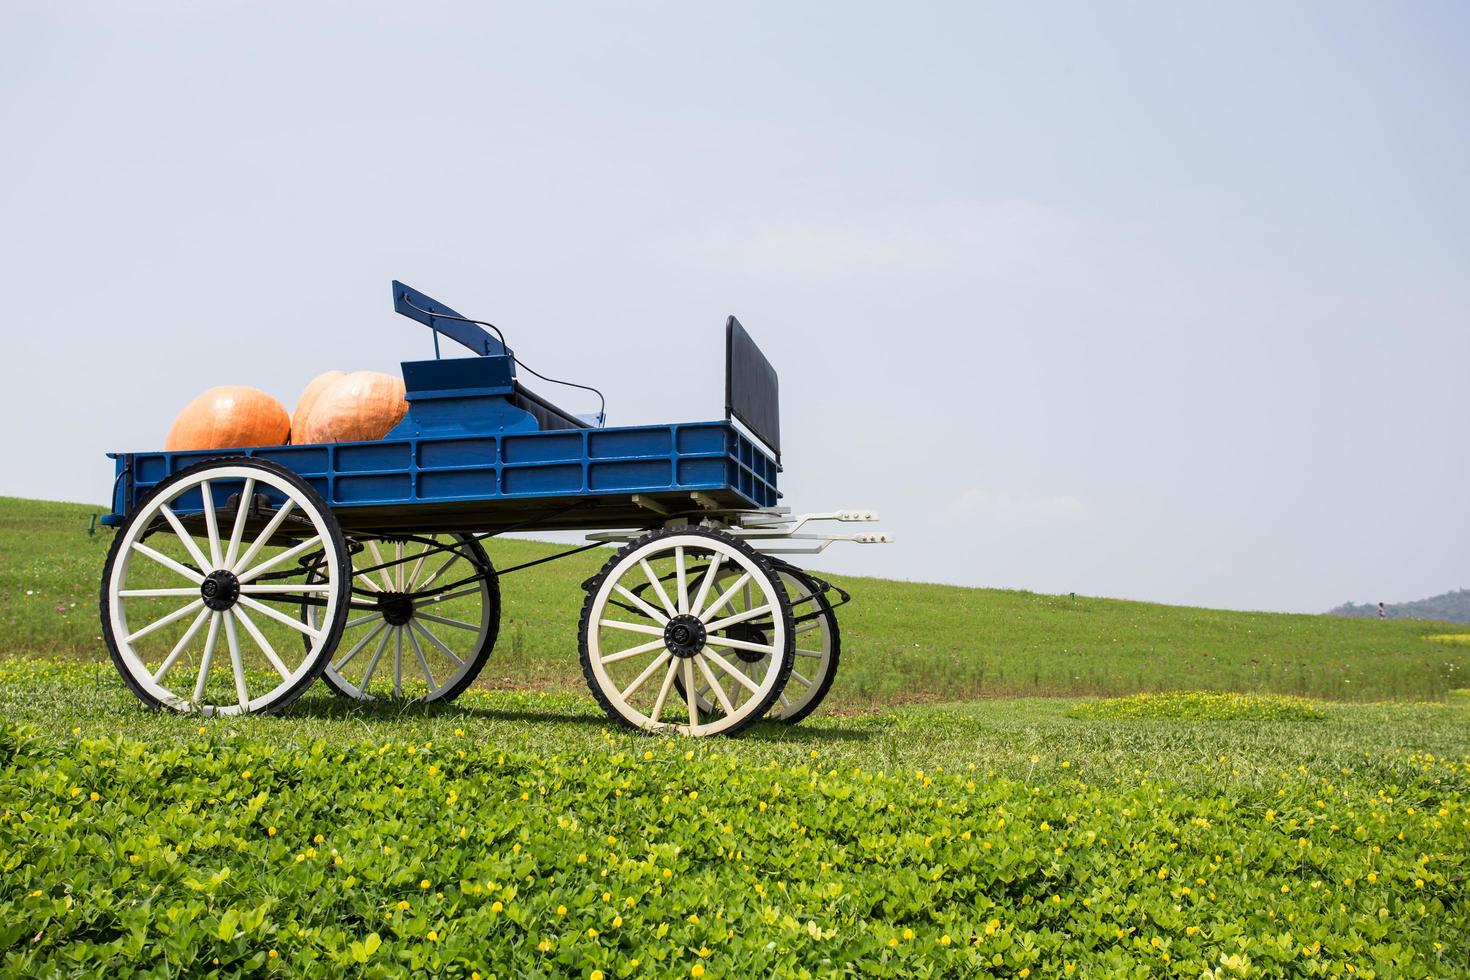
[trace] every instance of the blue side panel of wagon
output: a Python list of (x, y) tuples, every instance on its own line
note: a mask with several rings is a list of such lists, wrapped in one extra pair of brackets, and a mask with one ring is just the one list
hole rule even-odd
[(437, 504), (476, 504), (536, 500), (573, 503), (577, 498), (606, 496), (625, 501), (630, 495), (705, 492), (736, 507), (768, 507), (777, 504), (777, 463), (726, 421), (637, 427), (526, 432), (476, 436), (392, 438), (369, 442), (202, 451), (116, 454), (117, 489), (110, 523), (133, 510), (142, 496), (171, 474), (205, 460), (237, 454), (275, 461), (308, 480), (346, 523), (352, 523), (351, 508), (376, 509)]

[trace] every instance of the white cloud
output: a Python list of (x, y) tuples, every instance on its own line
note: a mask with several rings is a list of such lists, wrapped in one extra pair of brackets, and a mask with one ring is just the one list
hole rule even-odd
[(1078, 498), (1068, 495), (1052, 495), (1036, 497), (1019, 497), (1004, 491), (994, 491), (972, 488), (964, 491), (952, 499), (949, 508), (951, 519), (984, 520), (1000, 523), (1039, 523), (1070, 518), (1083, 512), (1083, 504)]
[(696, 228), (665, 236), (651, 243), (655, 257), (668, 264), (717, 276), (785, 285), (812, 285), (970, 282), (1008, 278), (1035, 264), (1060, 222), (1049, 210), (1018, 202), (957, 201), (938, 205), (896, 208), (829, 219), (800, 213), (781, 213)]

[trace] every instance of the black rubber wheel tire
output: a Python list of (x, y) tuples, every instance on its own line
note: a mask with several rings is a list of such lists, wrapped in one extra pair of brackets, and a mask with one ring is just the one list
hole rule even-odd
[[(825, 676), (817, 681), (815, 694), (803, 707), (793, 714), (771, 719), (784, 724), (797, 724), (818, 708), (829, 692), (838, 671), (841, 648), (840, 630), (835, 612), (825, 594), (811, 577), (801, 570), (791, 567), (781, 570), (801, 581), (814, 596), (819, 608), (819, 615), (825, 618), (831, 634), (832, 650), (829, 664)], [(793, 650), (793, 665), (795, 662), (795, 654)]]
[[(492, 573), (484, 580), (487, 587), (484, 599), (490, 609), (489, 624), (480, 638), (480, 643), (471, 654), (472, 665), (457, 681), (432, 698), (414, 699), (426, 703), (447, 703), (458, 697), (477, 680), (497, 641), (501, 618), (501, 600), (498, 579), (493, 564), (479, 541), (472, 537), (457, 533), (452, 533), (459, 547), (470, 553), (470, 560)], [(363, 701), (341, 687), (324, 668), (321, 680), (336, 696), (346, 700)]]
[[(168, 707), (139, 685), (125, 666), (112, 629), (108, 598), (108, 587), (120, 549), (132, 520), (158, 496), (175, 484), (199, 472), (224, 466), (240, 466), (264, 470), (285, 480), (319, 510), (325, 521), (330, 541), (324, 543), (336, 550), (339, 568), (351, 569), (345, 537), (330, 507), (310, 484), (292, 471), (274, 462), (245, 456), (224, 456), (203, 461), (176, 472), (159, 483), (136, 503), (129, 522), (117, 527), (105, 561), (99, 593), (99, 608), (103, 637), (114, 666), (132, 692), (150, 709), (161, 710)], [(339, 597), (338, 607), (315, 664), (287, 691), (258, 714), (279, 714), (291, 706), (321, 675), (335, 650), (349, 611), (351, 575), (344, 577), (344, 594)]]
[(787, 653), (776, 682), (761, 704), (744, 719), (716, 734), (727, 737), (735, 736), (762, 719), (779, 696), (789, 678), (794, 659), (794, 625), (789, 600), (775, 568), (767, 557), (751, 548), (737, 537), (714, 529), (696, 526), (676, 526), (650, 531), (632, 540), (613, 555), (593, 578), (584, 583), (586, 595), (579, 621), (578, 637), (579, 655), (583, 673), (589, 689), (606, 714), (619, 725), (632, 730), (654, 734), (665, 733), (667, 729), (644, 729), (625, 718), (603, 694), (592, 669), (588, 633), (594, 602), (605, 580), (627, 555), (662, 538), (691, 535), (713, 538), (734, 547), (752, 560), (773, 585), (772, 591), (781, 607), (785, 629), (784, 649)]

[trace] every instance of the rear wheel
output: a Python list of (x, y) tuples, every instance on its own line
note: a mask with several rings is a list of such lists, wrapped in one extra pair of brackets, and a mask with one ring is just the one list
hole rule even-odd
[[(499, 581), (486, 553), (475, 537), (459, 534), (391, 538), (355, 539), (353, 590), (354, 606), (347, 620), (339, 650), (323, 672), (323, 680), (338, 696), (359, 700), (392, 697), (444, 703), (460, 695), (478, 677), (496, 642), (500, 617)], [(310, 623), (316, 614), (311, 606), (302, 610)]]
[[(840, 631), (835, 613), (820, 581), (794, 567), (780, 567), (779, 575), (790, 599), (793, 611), (795, 642), (791, 675), (780, 695), (767, 714), (768, 719), (793, 724), (802, 720), (816, 710), (830, 689), (836, 674), (840, 655)], [(696, 679), (696, 689), (702, 711), (712, 704), (712, 693), (706, 683)], [(749, 595), (738, 595), (731, 601), (732, 611), (740, 612), (750, 607), (752, 600)]]
[[(293, 702), (320, 673), (341, 635), (351, 594), (345, 541), (331, 510), (308, 483), (276, 463), (242, 457), (213, 460), (185, 469), (161, 482), (142, 502), (114, 538), (105, 567), (101, 595), (102, 627), (111, 658), (129, 687), (148, 706), (213, 715), (280, 711)], [(294, 611), (306, 603), (316, 611), (314, 622), (304, 624)]]

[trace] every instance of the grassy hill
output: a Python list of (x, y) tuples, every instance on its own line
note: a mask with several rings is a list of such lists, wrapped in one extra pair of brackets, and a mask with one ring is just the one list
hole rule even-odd
[[(1172, 689), (1263, 691), (1350, 700), (1441, 699), (1451, 688), (1464, 687), (1470, 652), (1461, 628), (1423, 621), (1350, 619), (1324, 616), (1232, 612), (1124, 601), (836, 577), (856, 598), (841, 611), (844, 659), (828, 704), (837, 710), (913, 701), (949, 701), (1003, 695), (1110, 695)], [(97, 623), (98, 584), (111, 532), (85, 533), (90, 516), (100, 508), (0, 497), (0, 655), (105, 661)], [(583, 693), (575, 639), (583, 582), (607, 556), (595, 551), (513, 574), (503, 579), (504, 617), (499, 645), (481, 678), (481, 686)], [(486, 542), (493, 562), (505, 567), (558, 550), (556, 545), (507, 540)]]

